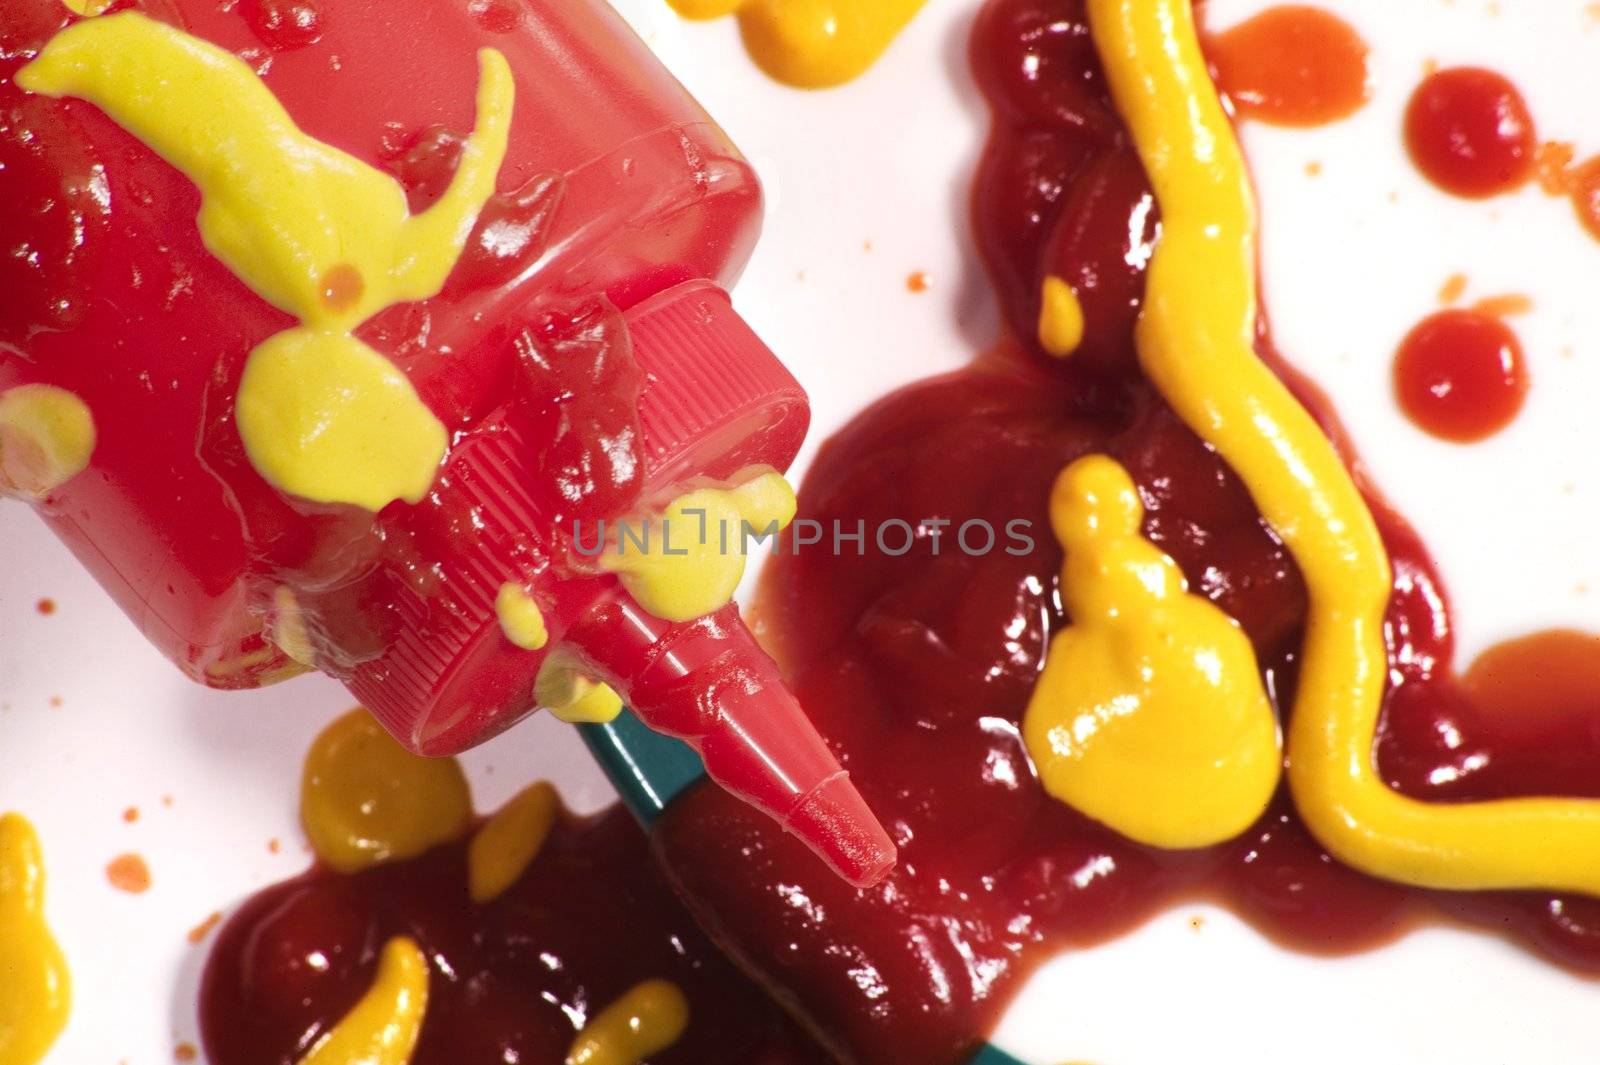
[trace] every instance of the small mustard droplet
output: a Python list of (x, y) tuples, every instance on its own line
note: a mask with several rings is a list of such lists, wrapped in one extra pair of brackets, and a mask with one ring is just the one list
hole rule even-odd
[(543, 615), (537, 603), (528, 591), (520, 585), (513, 582), (505, 582), (500, 588), (496, 598), (495, 607), (501, 628), (507, 639), (517, 647), (527, 650), (538, 650), (544, 647), (548, 641), (548, 632)]
[(348, 873), (387, 861), (414, 857), (465, 832), (471, 815), (470, 793), (461, 766), (453, 759), (426, 759), (410, 753), (387, 733), (364, 709), (357, 708), (334, 721), (316, 738), (307, 754), (302, 774), (301, 820), (316, 854), (333, 869)]
[(667, 621), (686, 621), (717, 610), (731, 600), (745, 572), (747, 547), (762, 536), (774, 536), (792, 520), (797, 506), (793, 489), (781, 475), (769, 470), (728, 489), (704, 488), (677, 497), (660, 514), (623, 519), (600, 559), (601, 568), (616, 572), (625, 588), (646, 611)]
[(1076, 292), (1068, 282), (1054, 275), (1045, 277), (1042, 287), (1040, 316), (1038, 326), (1038, 339), (1046, 352), (1059, 358), (1067, 357), (1077, 350), (1082, 341), (1085, 327), (1084, 314)]
[(33, 1065), (42, 1060), (66, 1024), (70, 1008), (70, 979), (64, 955), (47, 925), (43, 913), (45, 880), (41, 846), (32, 825), (17, 813), (0, 815), (0, 1065)]
[(577, 1035), (565, 1060), (565, 1065), (638, 1065), (645, 1059), (670, 1047), (680, 1039), (688, 1024), (689, 1010), (687, 999), (676, 985), (667, 980), (653, 979), (638, 984), (592, 1019)]
[(584, 675), (566, 656), (557, 653), (543, 664), (535, 681), (535, 698), (539, 705), (551, 711), (558, 719), (571, 724), (604, 724), (616, 719), (622, 708), (622, 699), (613, 689)]
[(1051, 523), (1066, 552), (1061, 585), (1071, 624), (1055, 636), (1024, 718), (1024, 738), (1047, 792), (1136, 841), (1164, 848), (1195, 848), (1237, 836), (1262, 814), (1276, 787), (1282, 770), (1281, 742), (1275, 715), (1265, 693), (1252, 647), (1237, 623), (1208, 600), (1191, 594), (1176, 563), (1141, 535), (1143, 507), (1131, 477), (1109, 456), (1089, 456), (1070, 465), (1058, 478), (1051, 499)]
[(356, 1005), (300, 1059), (299, 1065), (409, 1065), (421, 1031), (429, 994), (429, 969), (427, 959), (414, 941), (398, 936), (385, 944), (373, 985)]
[(556, 791), (548, 782), (541, 781), (529, 786), (512, 799), (482, 826), (472, 840), (468, 853), (469, 892), (473, 901), (481, 904), (496, 898), (515, 883), (537, 857), (556, 821), (560, 806)]
[(59, 488), (87, 466), (96, 442), (95, 423), (87, 405), (74, 393), (58, 387), (38, 383), (15, 386), (0, 393), (0, 496), (13, 495), (37, 501)]

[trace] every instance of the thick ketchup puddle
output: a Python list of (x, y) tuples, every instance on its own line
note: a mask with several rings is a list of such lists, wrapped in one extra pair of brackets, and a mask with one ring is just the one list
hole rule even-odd
[(1525, 357), (1517, 336), (1502, 319), (1475, 309), (1439, 311), (1420, 322), (1402, 341), (1394, 363), (1395, 395), (1403, 411), (1418, 427), (1436, 437), (1458, 443), (1476, 442), (1497, 433), (1514, 419), (1524, 403), (1529, 384)]
[(1414, 92), (1405, 112), (1405, 138), (1412, 160), (1425, 177), (1447, 192), (1466, 198), (1485, 198), (1518, 189), (1533, 176), (1538, 148), (1534, 122), (1524, 98), (1515, 85), (1497, 72), (1473, 66), (1439, 70), (1427, 76)]
[[(1047, 797), (1035, 778), (1017, 729), (1050, 633), (1062, 621), (1055, 585), (1061, 558), (1043, 519), (1049, 485), (1064, 465), (1091, 450), (1114, 455), (1138, 481), (1148, 510), (1147, 533), (1251, 636), (1281, 714), (1291, 706), (1305, 606), (1301, 578), (1232, 472), (1179, 421), (1137, 372), (1131, 333), (1157, 219), (1141, 169), (1106, 100), (1077, 1), (995, 0), (979, 16), (971, 53), (996, 117), (974, 193), (975, 232), (1014, 337), (968, 370), (912, 386), (877, 403), (826, 445), (801, 490), (801, 513), (828, 528), (901, 519), (1030, 520), (1039, 537), (1026, 555), (965, 555), (946, 535), (902, 557), (809, 550), (781, 555), (769, 572), (762, 612), (805, 705), (902, 847), (902, 862), (887, 884), (859, 895), (829, 878), (803, 851), (713, 788), (701, 787), (673, 808), (655, 837), (656, 852), (716, 938), (807, 1016), (845, 1061), (912, 1065), (959, 1061), (990, 1028), (1025, 975), (1056, 952), (1112, 938), (1170, 905), (1198, 898), (1224, 903), (1278, 942), (1303, 951), (1347, 954), (1391, 940), (1423, 921), (1462, 920), (1508, 936), (1574, 969), (1600, 972), (1600, 901), (1539, 893), (1436, 893), (1381, 882), (1334, 862), (1310, 836), (1285, 796), (1242, 838), (1204, 851), (1164, 852), (1133, 844)], [(1593, 640), (1562, 634), (1495, 649), (1461, 679), (1453, 676), (1448, 600), (1424, 548), (1400, 517), (1369, 492), (1396, 574), (1386, 625), (1393, 677), (1376, 755), (1385, 778), (1408, 794), (1433, 802), (1518, 794), (1600, 795), (1600, 655)], [(1085, 309), (1086, 337), (1078, 355), (1055, 361), (1033, 347), (1041, 278), (1070, 277)], [(1276, 358), (1264, 328), (1259, 348), (1337, 439), (1329, 406)]]
[(214, 945), (201, 990), (201, 1021), (208, 1055), (218, 1065), (293, 1065), (368, 991), (382, 946), (393, 936), (411, 937), (432, 961), (426, 1019), (412, 1065), (484, 1065), (511, 1061), (539, 1065), (564, 1061), (579, 1026), (644, 979), (669, 979), (689, 1001), (690, 1023), (678, 1043), (651, 1058), (652, 1065), (819, 1065), (824, 1056), (780, 1011), (719, 956), (652, 868), (643, 837), (625, 810), (615, 807), (591, 819), (562, 815), (531, 866), (504, 895), (478, 906), (468, 901), (466, 841), (439, 847), (421, 857), (345, 876), (321, 869), (259, 893), (226, 922)]
[(1283, 126), (1317, 126), (1345, 118), (1360, 108), (1369, 98), (1368, 47), (1351, 25), (1322, 8), (1300, 5), (1284, 5), (1267, 10), (1211, 38), (1204, 44), (1221, 89), (1228, 94), (1237, 115)]

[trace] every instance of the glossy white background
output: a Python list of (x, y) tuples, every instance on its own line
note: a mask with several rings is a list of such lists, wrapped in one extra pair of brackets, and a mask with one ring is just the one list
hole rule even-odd
[[(1245, 142), (1262, 188), (1268, 301), (1283, 350), (1331, 393), (1382, 487), (1399, 500), (1442, 562), (1468, 654), (1503, 636), (1560, 623), (1600, 630), (1599, 484), (1591, 474), (1600, 351), (1600, 246), (1579, 230), (1565, 203), (1532, 191), (1486, 205), (1452, 201), (1430, 191), (1403, 161), (1397, 117), (1425, 62), (1492, 62), (1524, 87), (1544, 136), (1577, 141), (1581, 157), (1600, 150), (1592, 102), (1600, 97), (1600, 24), (1579, 0), (1497, 5), (1476, 0), (1327, 0), (1362, 29), (1375, 48), (1375, 99), (1356, 119), (1317, 132), (1248, 129)], [(339, 687), (316, 677), (249, 695), (207, 693), (172, 674), (21, 505), (0, 505), (0, 809), (21, 809), (40, 827), (49, 865), (49, 913), (74, 967), (77, 1006), (51, 1063), (169, 1062), (175, 1043), (196, 1039), (192, 991), (204, 953), (186, 942), (187, 929), (307, 862), (293, 814), (300, 755), (316, 730), (350, 702)], [(855, 86), (812, 95), (769, 84), (744, 59), (732, 24), (682, 25), (656, 0), (619, 0), (620, 7), (754, 160), (770, 190), (768, 234), (737, 295), (741, 309), (811, 388), (819, 441), (870, 400), (901, 383), (960, 365), (993, 337), (995, 316), (967, 236), (967, 190), (986, 120), (965, 68), (966, 30), (978, 0), (935, 0), (883, 63)], [(1600, 1042), (1592, 1021), (1600, 990), (1488, 937), (1437, 929), (1376, 953), (1334, 963), (1281, 953), (1224, 913), (1184, 908), (1118, 943), (1049, 965), (1004, 1022), (997, 1041), (1031, 1061), (1132, 1065), (1264, 1061), (1563, 1065), (1595, 1061)], [(1534, 312), (1517, 320), (1534, 378), (1527, 411), (1506, 434), (1466, 450), (1428, 441), (1399, 417), (1388, 395), (1388, 363), (1396, 340), (1434, 306), (1439, 285), (1457, 270), (1470, 276), (1468, 299), (1515, 290), (1534, 297)], [(610, 791), (564, 726), (540, 718), (466, 758), (480, 808), (491, 808), (533, 777), (552, 777), (579, 809), (602, 805)], [(149, 859), (155, 886), (141, 898), (113, 892), (102, 872), (109, 858), (132, 849)], [(1257, 0), (1209, 0), (1215, 26), (1263, 5)], [(919, 296), (904, 286), (910, 271), (926, 270), (933, 287)], [(59, 603), (53, 617), (35, 613), (41, 596)]]

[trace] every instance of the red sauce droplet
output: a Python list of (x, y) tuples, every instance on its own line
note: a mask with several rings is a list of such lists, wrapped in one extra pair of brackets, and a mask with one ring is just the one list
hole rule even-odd
[(1581, 223), (1596, 239), (1600, 239), (1600, 155), (1589, 160), (1568, 172), (1569, 191), (1575, 211)]
[(56, 613), (57, 605), (53, 599), (47, 598), (41, 598), (36, 605), (36, 609), (39, 614), (47, 616)]
[(1462, 67), (1440, 70), (1428, 76), (1414, 92), (1405, 114), (1405, 136), (1412, 159), (1424, 176), (1449, 193), (1468, 198), (1483, 198), (1515, 190), (1533, 175), (1538, 149), (1534, 122), (1522, 95), (1510, 81), (1496, 72), (1480, 68)]
[(1402, 342), (1394, 366), (1395, 393), (1404, 412), (1419, 428), (1441, 439), (1464, 443), (1482, 440), (1508, 425), (1522, 407), (1528, 387), (1524, 356), (1516, 334), (1500, 319), (1476, 310), (1448, 310), (1434, 314), (1415, 327)]
[(323, 18), (320, 8), (311, 0), (244, 0), (239, 10), (253, 33), (270, 48), (282, 51), (303, 47), (317, 41), (324, 31)]
[(115, 858), (106, 866), (106, 876), (112, 887), (120, 891), (132, 894), (142, 894), (150, 888), (152, 879), (148, 865), (142, 857), (135, 853), (126, 853)]
[(321, 297), (326, 306), (334, 312), (343, 312), (354, 306), (360, 299), (364, 291), (364, 281), (358, 270), (349, 263), (339, 263), (329, 269), (322, 279)]
[(1215, 68), (1220, 86), (1232, 101), (1238, 115), (1277, 125), (1303, 127), (1320, 125), (1346, 118), (1369, 99), (1368, 46), (1355, 29), (1343, 20), (1320, 8), (1302, 5), (1272, 7), (1207, 41), (1206, 51)]
[(465, 141), (463, 135), (443, 125), (433, 125), (423, 129), (407, 141), (399, 128), (391, 128), (385, 135), (379, 151), (389, 162), (389, 168), (406, 189), (409, 209), (414, 213), (420, 213), (435, 203), (448, 187), (458, 165)]
[(543, 252), (563, 187), (563, 180), (559, 174), (539, 174), (515, 190), (495, 194), (484, 204), (451, 279), (452, 286), (470, 289), (503, 285), (514, 278)]

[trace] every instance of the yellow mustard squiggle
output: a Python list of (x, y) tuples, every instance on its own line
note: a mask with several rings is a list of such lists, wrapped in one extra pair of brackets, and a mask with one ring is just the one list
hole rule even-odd
[(1381, 623), (1392, 583), (1387, 557), (1370, 512), (1329, 440), (1253, 350), (1256, 321), (1254, 203), (1242, 155), (1202, 57), (1189, 0), (1088, 0), (1092, 35), (1161, 207), (1163, 224), (1135, 337), (1144, 371), (1177, 413), (1240, 474), (1260, 511), (1292, 552), (1307, 585), (1310, 605), (1297, 698), (1288, 740), (1290, 788), (1302, 817), (1324, 846), (1346, 863), (1382, 878), (1443, 889), (1548, 889), (1600, 894), (1600, 801), (1528, 797), (1459, 804), (1430, 804), (1411, 799), (1388, 787), (1376, 771), (1374, 743), (1388, 669)]
[(575, 1039), (565, 1060), (565, 1065), (635, 1065), (670, 1047), (680, 1039), (688, 1024), (689, 1010), (687, 999), (677, 985), (664, 979), (651, 979), (638, 984), (590, 1020)]
[(429, 962), (417, 944), (409, 938), (395, 937), (384, 945), (374, 983), (352, 1009), (301, 1058), (298, 1065), (409, 1065), (421, 1032), (429, 995)]

